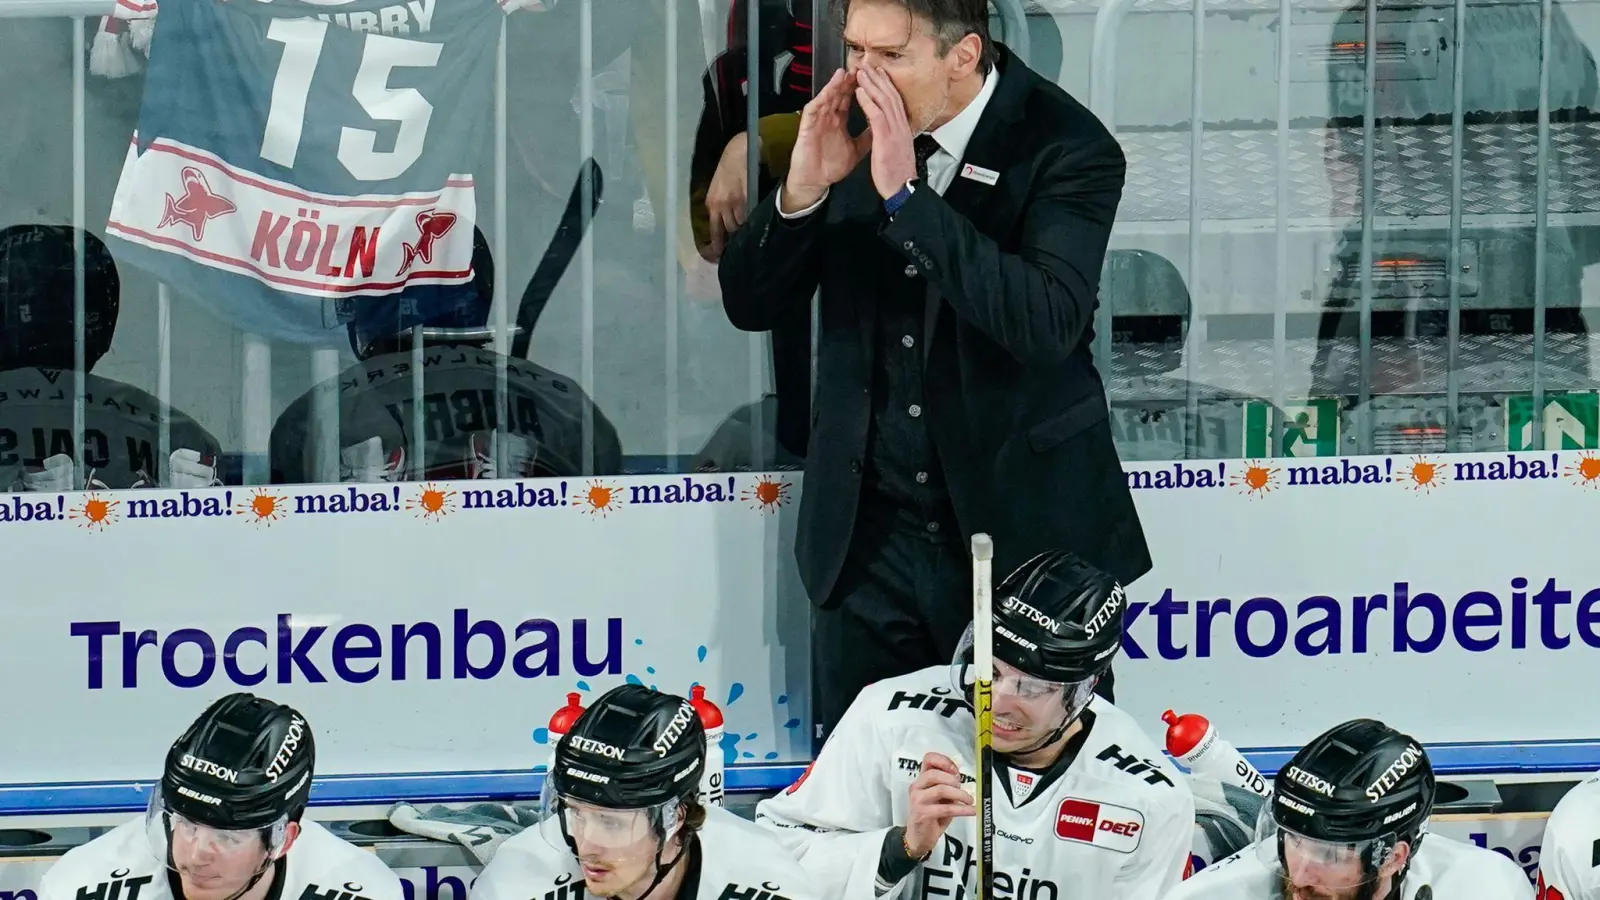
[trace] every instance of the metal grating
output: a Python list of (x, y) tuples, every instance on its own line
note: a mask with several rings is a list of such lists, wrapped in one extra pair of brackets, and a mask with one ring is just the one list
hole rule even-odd
[[(1194, 383), (1197, 396), (1270, 398), (1273, 394), (1274, 350), (1272, 340), (1211, 342), (1174, 371), (1172, 355), (1120, 345), (1114, 349), (1107, 386), (1112, 401), (1185, 400), (1185, 378)], [(1461, 393), (1527, 392), (1533, 383), (1532, 338), (1527, 335), (1461, 336), (1457, 383)], [(1443, 337), (1407, 340), (1378, 338), (1372, 341), (1373, 394), (1446, 394), (1447, 343)], [(1359, 345), (1353, 338), (1324, 341), (1287, 340), (1285, 373), (1293, 384), (1291, 395), (1358, 395)], [(1554, 333), (1546, 334), (1541, 379), (1548, 390), (1600, 389), (1600, 383), (1590, 378), (1590, 336)]]
[[(1446, 217), (1450, 211), (1452, 130), (1448, 124), (1382, 127), (1375, 131), (1373, 216), (1401, 218)], [(1463, 213), (1468, 216), (1531, 216), (1536, 212), (1537, 126), (1531, 123), (1469, 125), (1465, 128), (1462, 174)], [(1213, 220), (1274, 220), (1278, 216), (1276, 189), (1277, 130), (1265, 128), (1257, 130), (1213, 130), (1203, 136), (1202, 217)], [(1120, 222), (1188, 222), (1191, 135), (1185, 130), (1131, 131), (1117, 134), (1128, 160), (1127, 185), (1119, 214)], [(1323, 150), (1329, 140), (1343, 142), (1348, 159), (1361, 160), (1364, 137), (1359, 129), (1308, 128), (1290, 131), (1288, 168), (1290, 219), (1358, 217), (1362, 214), (1360, 165), (1330, 168)], [(1548, 210), (1552, 215), (1600, 213), (1600, 122), (1551, 124)]]

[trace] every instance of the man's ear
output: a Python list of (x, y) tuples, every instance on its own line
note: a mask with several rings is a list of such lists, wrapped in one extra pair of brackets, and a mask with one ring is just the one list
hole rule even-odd
[(969, 33), (952, 47), (947, 59), (952, 65), (951, 75), (953, 80), (964, 78), (978, 70), (982, 55), (982, 40), (977, 34)]
[(283, 846), (278, 854), (278, 859), (286, 856), (301, 832), (301, 826), (298, 820), (287, 824)]

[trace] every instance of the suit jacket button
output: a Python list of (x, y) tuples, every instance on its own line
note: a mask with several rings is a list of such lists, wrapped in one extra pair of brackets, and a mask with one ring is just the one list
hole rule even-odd
[(862, 467), (860, 461), (856, 460), (851, 460), (850, 465), (850, 471), (854, 474), (858, 474), (862, 471)]
[(904, 275), (908, 277), (915, 277), (918, 273), (918, 269), (913, 265), (907, 265), (904, 270)]
[(907, 250), (911, 250), (914, 245), (912, 241), (906, 241), (903, 245), (903, 249)]

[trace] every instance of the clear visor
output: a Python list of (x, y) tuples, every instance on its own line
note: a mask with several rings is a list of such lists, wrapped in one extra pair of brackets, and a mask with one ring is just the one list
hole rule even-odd
[(1312, 838), (1281, 826), (1273, 814), (1273, 806), (1279, 801), (1275, 798), (1262, 805), (1256, 832), (1258, 857), (1268, 869), (1282, 876), (1287, 883), (1296, 887), (1334, 892), (1354, 890), (1377, 880), (1383, 865), (1389, 861), (1398, 843), (1396, 834), (1392, 832), (1365, 840), (1341, 842)]
[[(286, 816), (269, 826), (261, 828), (226, 829), (204, 824), (170, 808), (161, 788), (158, 784), (152, 791), (145, 818), (146, 834), (154, 857), (181, 874), (208, 878), (212, 872), (262, 871), (282, 850), (287, 840), (288, 820)], [(205, 803), (216, 799), (200, 795), (194, 802)], [(219, 814), (227, 808), (218, 799)]]
[[(1081, 694), (1082, 701), (1069, 704), (1074, 713), (1086, 705), (1098, 679), (1092, 678), (1077, 682), (1061, 682), (1036, 677), (1022, 672), (1002, 661), (995, 660), (995, 677), (992, 689), (996, 695), (1003, 694), (1030, 701), (1052, 696), (1070, 697), (1076, 702)], [(951, 684), (962, 695), (975, 684), (976, 670), (973, 664), (973, 629), (970, 623), (955, 651), (952, 663)]]
[[(580, 799), (559, 794), (553, 787), (551, 778), (546, 777), (541, 791), (540, 821), (556, 820), (563, 834), (575, 847), (580, 859), (599, 858), (604, 862), (617, 863), (634, 859), (655, 859), (662, 842), (656, 833), (659, 822), (661, 836), (669, 838), (676, 833), (680, 824), (680, 805), (677, 801), (647, 807), (622, 809), (605, 807)], [(609, 777), (599, 773), (575, 772), (576, 776)]]

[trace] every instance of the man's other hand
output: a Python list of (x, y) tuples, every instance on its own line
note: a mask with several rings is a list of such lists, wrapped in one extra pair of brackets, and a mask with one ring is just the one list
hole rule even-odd
[(793, 213), (813, 205), (824, 196), (828, 188), (842, 180), (855, 168), (871, 146), (870, 131), (859, 138), (850, 138), (847, 127), (847, 119), (856, 86), (856, 77), (837, 69), (830, 80), (804, 108), (788, 173), (782, 193), (782, 212)]
[(747, 133), (742, 132), (731, 138), (722, 154), (706, 195), (706, 201), (710, 230), (710, 244), (702, 250), (702, 257), (714, 263), (719, 259), (726, 246), (729, 237), (744, 224), (747, 215), (748, 181), (747, 161), (748, 145)]

